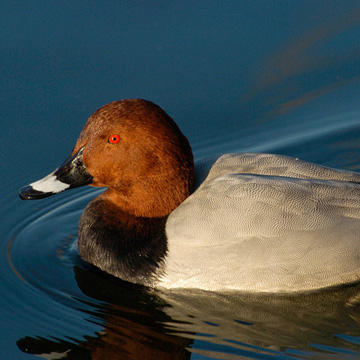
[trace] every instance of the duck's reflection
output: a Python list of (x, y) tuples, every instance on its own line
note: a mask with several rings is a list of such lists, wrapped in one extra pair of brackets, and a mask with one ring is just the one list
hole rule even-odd
[(143, 288), (125, 283), (96, 271), (91, 271), (75, 268), (76, 280), (83, 293), (102, 302), (94, 311), (89, 314), (97, 323), (103, 324), (104, 330), (92, 336), (84, 336), (85, 340), (76, 340), (66, 341), (55, 338), (49, 339), (41, 337), (26, 337), (18, 340), (18, 347), (24, 352), (40, 356), (46, 359), (133, 359), (190, 359), (190, 353), (186, 348), (191, 344), (192, 340), (174, 335), (163, 325), (171, 320), (162, 310), (165, 303), (160, 301), (158, 297), (152, 295)]
[(360, 340), (358, 295), (360, 291), (360, 285), (316, 294), (293, 296), (247, 296), (239, 293), (223, 294), (200, 291), (152, 292), (144, 288), (127, 284), (97, 272), (76, 268), (76, 280), (83, 293), (93, 298), (100, 300), (102, 305), (96, 305), (89, 315), (94, 322), (102, 324), (104, 330), (92, 336), (84, 336), (84, 340), (74, 340), (66, 341), (54, 338), (26, 337), (18, 341), (18, 346), (22, 351), (51, 359), (189, 359), (192, 352), (215, 358), (238, 358), (262, 356), (297, 356), (296, 352), (301, 352), (303, 357), (322, 356), (329, 359), (331, 352), (341, 352), (341, 359), (360, 357), (359, 345)]
[[(293, 296), (281, 296), (269, 295), (255, 296), (236, 293), (226, 294), (184, 291), (180, 293), (170, 292), (162, 295), (169, 305), (165, 310), (171, 318), (179, 334), (187, 330), (197, 334), (196, 339), (201, 334), (212, 334), (211, 342), (221, 346), (234, 347), (238, 350), (237, 354), (255, 353), (276, 356), (293, 355), (297, 352), (305, 352), (300, 356), (308, 357), (315, 356), (315, 353), (323, 353), (321, 358), (327, 359), (334, 356), (334, 353), (345, 351), (339, 358), (344, 359), (360, 358), (360, 309), (359, 300), (360, 286), (356, 286), (324, 292)], [(206, 355), (206, 349), (200, 348), (200, 352)]]

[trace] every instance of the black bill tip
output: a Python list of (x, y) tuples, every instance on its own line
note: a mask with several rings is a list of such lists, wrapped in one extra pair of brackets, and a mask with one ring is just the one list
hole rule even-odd
[(41, 191), (36, 190), (30, 185), (29, 185), (22, 187), (19, 191), (19, 195), (22, 200), (29, 200), (42, 199), (50, 196), (54, 194), (52, 193), (45, 193)]

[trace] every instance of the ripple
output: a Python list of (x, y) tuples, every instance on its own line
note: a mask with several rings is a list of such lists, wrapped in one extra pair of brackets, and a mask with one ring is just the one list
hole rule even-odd
[(31, 216), (19, 223), (8, 247), (8, 258), (12, 269), (19, 278), (29, 284), (49, 294), (61, 295), (67, 297), (73, 292), (73, 267), (80, 264), (76, 247), (78, 222), (85, 205), (99, 194), (99, 190), (86, 189), (70, 196), (60, 197), (33, 212)]
[[(84, 188), (62, 196), (51, 198), (45, 201), (24, 203), (24, 208), (15, 206), (12, 200), (15, 225), (10, 232), (10, 239), (7, 249), (8, 266), (2, 265), (1, 273), (6, 276), (1, 279), (1, 287), (7, 290), (6, 295), (2, 297), (1, 303), (8, 309), (9, 321), (14, 322), (25, 329), (31, 328), (31, 333), (38, 334), (55, 334), (60, 338), (72, 337), (80, 338), (87, 334), (91, 334), (101, 329), (101, 325), (94, 322), (89, 322), (87, 312), (99, 302), (87, 296), (77, 286), (74, 275), (74, 267), (81, 264), (77, 252), (77, 223), (83, 209), (90, 200), (100, 192), (97, 190)], [(30, 332), (25, 332), (23, 336), (27, 336)], [(11, 219), (10, 210), (7, 216)]]

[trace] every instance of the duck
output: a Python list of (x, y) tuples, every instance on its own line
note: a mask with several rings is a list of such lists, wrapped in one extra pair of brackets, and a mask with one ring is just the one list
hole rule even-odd
[(241, 291), (249, 293), (299, 293), (315, 291), (357, 283), (360, 278), (360, 174), (354, 171), (334, 169), (283, 155), (256, 153), (232, 153), (200, 160), (195, 165), (191, 145), (178, 126), (166, 112), (151, 101), (140, 99), (126, 99), (110, 103), (100, 108), (88, 119), (72, 151), (63, 163), (47, 176), (20, 189), (20, 198), (26, 200), (40, 199), (85, 185), (106, 188), (86, 206), (79, 221), (78, 234), (78, 251), (81, 259), (106, 273), (128, 282), (159, 289), (198, 289), (210, 291)]

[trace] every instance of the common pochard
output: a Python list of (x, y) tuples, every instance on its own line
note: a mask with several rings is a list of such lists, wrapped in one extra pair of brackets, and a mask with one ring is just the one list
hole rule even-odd
[[(360, 273), (360, 175), (355, 172), (332, 169), (286, 156), (248, 153), (224, 155), (215, 160), (207, 160), (197, 163), (195, 173), (192, 152), (188, 141), (173, 120), (159, 107), (151, 102), (138, 99), (131, 99), (113, 102), (102, 107), (89, 118), (70, 156), (50, 175), (21, 189), (20, 194), (21, 199), (40, 199), (69, 189), (87, 184), (108, 189), (87, 205), (79, 221), (78, 248), (81, 258), (106, 272), (129, 282), (165, 288), (198, 288), (208, 290), (239, 290), (249, 292), (303, 292), (358, 282)], [(194, 193), (195, 174), (197, 181), (204, 180)]]

